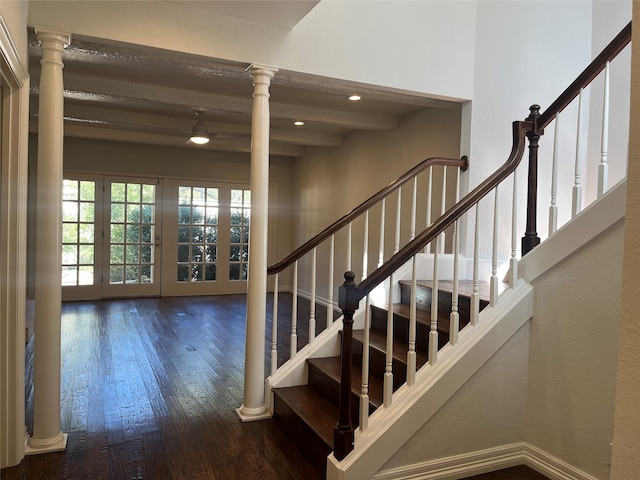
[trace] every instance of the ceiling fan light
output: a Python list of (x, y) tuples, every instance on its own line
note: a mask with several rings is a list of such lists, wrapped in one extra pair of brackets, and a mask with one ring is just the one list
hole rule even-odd
[(190, 139), (191, 141), (192, 142), (196, 144), (201, 145), (207, 144), (210, 140), (210, 138), (207, 132), (194, 129), (192, 132)]
[(195, 125), (193, 126), (190, 138), (191, 142), (199, 145), (203, 145), (209, 142), (210, 138), (209, 134), (206, 129), (200, 112), (196, 112), (197, 118)]

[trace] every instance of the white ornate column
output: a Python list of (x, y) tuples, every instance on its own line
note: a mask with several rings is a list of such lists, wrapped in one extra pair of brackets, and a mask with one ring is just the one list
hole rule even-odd
[(39, 107), (37, 176), (35, 290), (34, 353), (34, 425), (33, 434), (28, 443), (27, 454), (33, 454), (64, 450), (66, 446), (67, 435), (61, 432), (60, 423), (61, 277), (61, 241), (63, 162), (63, 97), (62, 52), (70, 41), (70, 34), (46, 28), (36, 27), (37, 38), (42, 48)]
[(271, 80), (277, 71), (276, 68), (254, 64), (248, 69), (253, 78), (254, 91), (253, 98), (251, 156), (251, 217), (249, 251), (249, 265), (247, 295), (244, 395), (243, 404), (237, 411), (243, 422), (269, 417), (265, 402), (264, 379), (266, 312), (268, 215), (269, 161), (269, 134), (270, 122), (269, 99), (269, 88)]

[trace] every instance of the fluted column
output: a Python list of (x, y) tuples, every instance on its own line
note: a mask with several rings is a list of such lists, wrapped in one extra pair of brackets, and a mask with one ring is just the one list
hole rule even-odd
[(33, 454), (64, 450), (66, 446), (67, 435), (61, 432), (60, 423), (61, 282), (61, 240), (63, 166), (63, 97), (62, 52), (70, 41), (70, 34), (45, 28), (36, 27), (37, 38), (42, 48), (39, 107), (37, 178), (36, 223), (35, 300), (34, 345), (34, 423), (33, 434), (28, 443), (27, 454)]
[(277, 71), (276, 68), (258, 65), (253, 65), (248, 69), (253, 78), (254, 91), (253, 96), (251, 154), (251, 218), (249, 248), (249, 265), (247, 295), (244, 395), (243, 404), (237, 411), (243, 421), (256, 420), (270, 416), (266, 409), (264, 388), (265, 370), (265, 340), (266, 318), (268, 213), (269, 161), (269, 134), (270, 122), (269, 99), (269, 88), (271, 80)]

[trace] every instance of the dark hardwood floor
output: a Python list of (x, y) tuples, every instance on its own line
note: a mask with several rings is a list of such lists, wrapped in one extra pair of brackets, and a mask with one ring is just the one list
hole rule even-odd
[[(62, 320), (61, 428), (69, 435), (67, 451), (26, 457), (19, 466), (1, 470), (1, 480), (33, 479), (320, 479), (320, 474), (301, 456), (272, 420), (241, 423), (234, 410), (242, 404), (246, 295), (228, 295), (213, 297), (156, 298), (64, 303)], [(33, 417), (31, 389), (27, 389), (27, 427), (32, 432)], [(306, 321), (299, 322), (300, 346), (307, 342)], [(32, 339), (27, 354), (27, 378), (32, 378)], [(284, 351), (288, 351), (288, 332), (283, 325), (280, 332)], [(283, 310), (291, 299), (281, 295)], [(325, 324), (322, 312), (318, 311), (319, 323)], [(304, 315), (304, 303), (300, 302), (300, 315)], [(268, 361), (270, 342), (265, 353)]]
[[(2, 480), (26, 479), (103, 479), (108, 480), (167, 479), (287, 479), (320, 480), (320, 475), (271, 420), (241, 423), (234, 410), (242, 404), (246, 298), (243, 294), (211, 297), (153, 298), (64, 303), (62, 318), (61, 429), (69, 435), (67, 451), (26, 457), (19, 466), (3, 469), (0, 473)], [(536, 480), (543, 478), (517, 467), (517, 476), (509, 476), (511, 469), (473, 478), (480, 480)], [(309, 304), (302, 299), (299, 303), (299, 348), (306, 344)], [(283, 320), (279, 324), (279, 352), (289, 352), (289, 328)], [(33, 337), (27, 346), (27, 385), (31, 385), (33, 370)], [(33, 391), (27, 386), (27, 428), (33, 430)], [(290, 315), (291, 296), (281, 295), (279, 310), (283, 319)], [(326, 324), (324, 307), (316, 311), (318, 333)], [(271, 341), (267, 338), (265, 352), (268, 373)], [(267, 328), (270, 333), (271, 309), (267, 308)]]

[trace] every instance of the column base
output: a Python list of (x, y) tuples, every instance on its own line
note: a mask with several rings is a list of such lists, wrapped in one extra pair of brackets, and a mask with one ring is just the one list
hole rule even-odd
[(246, 422), (258, 420), (267, 419), (272, 417), (268, 411), (265, 404), (258, 408), (248, 408), (243, 405), (235, 410), (242, 422)]
[(25, 454), (30, 455), (63, 451), (66, 449), (67, 444), (68, 434), (60, 432), (58, 435), (52, 438), (42, 439), (34, 439), (33, 437), (29, 438), (26, 445)]

